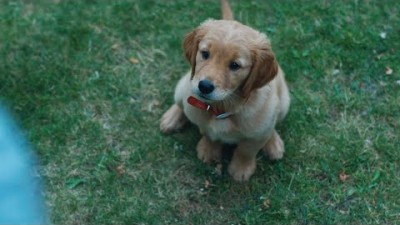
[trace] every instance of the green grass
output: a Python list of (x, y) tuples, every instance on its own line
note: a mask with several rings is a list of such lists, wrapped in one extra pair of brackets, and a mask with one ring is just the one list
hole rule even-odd
[[(220, 18), (220, 10), (218, 1), (64, 1), (0, 1), (0, 99), (11, 109), (41, 159), (40, 170), (46, 186), (46, 202), (51, 212), (51, 220), (57, 224), (95, 223), (192, 224), (333, 223), (400, 224), (400, 26), (400, 3), (395, 1), (295, 1), (259, 1), (230, 1), (237, 20), (268, 34), (278, 59), (286, 74), (292, 97), (291, 109), (287, 119), (277, 127), (286, 145), (286, 154), (283, 160), (274, 163), (259, 155), (256, 173), (248, 183), (240, 184), (233, 181), (224, 170), (221, 176), (214, 172), (214, 168), (203, 164), (196, 158), (195, 147), (200, 136), (195, 126), (187, 126), (182, 133), (167, 136), (160, 133), (158, 127), (160, 117), (173, 101), (173, 93), (176, 82), (189, 68), (183, 56), (181, 45), (184, 35), (207, 18)], [(350, 176), (344, 183), (339, 179), (340, 172)], [(394, 72), (388, 76), (385, 72), (390, 67)], [(134, 64), (129, 60), (133, 57), (140, 62)], [(263, 205), (267, 199), (270, 203), (269, 208)]]

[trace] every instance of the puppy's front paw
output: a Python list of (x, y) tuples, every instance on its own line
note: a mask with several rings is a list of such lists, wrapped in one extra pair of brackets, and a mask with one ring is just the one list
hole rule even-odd
[(160, 126), (160, 128), (161, 132), (166, 133), (171, 133), (176, 131), (180, 129), (184, 126), (187, 121), (187, 119), (182, 110), (178, 105), (175, 104), (170, 107), (168, 111), (165, 112), (161, 119)]
[(254, 174), (256, 167), (256, 159), (242, 160), (235, 160), (235, 158), (234, 158), (229, 165), (228, 169), (228, 173), (232, 176), (234, 180), (241, 182), (248, 181), (250, 177)]
[(209, 164), (213, 162), (220, 162), (222, 154), (222, 146), (218, 143), (210, 141), (207, 137), (203, 136), (201, 140), (198, 143), (196, 149), (198, 158), (205, 163)]
[(268, 156), (271, 160), (278, 160), (282, 158), (284, 154), (285, 150), (284, 147), (284, 143), (277, 132), (275, 131), (271, 138), (263, 148), (263, 153)]

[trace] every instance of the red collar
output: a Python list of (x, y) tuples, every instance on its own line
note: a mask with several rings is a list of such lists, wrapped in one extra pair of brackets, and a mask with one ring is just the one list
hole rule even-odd
[(210, 105), (207, 104), (192, 96), (190, 96), (189, 98), (188, 96), (187, 102), (191, 105), (197, 108), (208, 111), (209, 112), (214, 115), (217, 119), (222, 119), (226, 118), (231, 115), (233, 114), (231, 113), (222, 113)]

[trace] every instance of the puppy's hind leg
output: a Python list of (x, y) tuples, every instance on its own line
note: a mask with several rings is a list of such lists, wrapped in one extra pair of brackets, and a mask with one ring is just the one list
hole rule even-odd
[(184, 114), (181, 108), (176, 104), (174, 104), (164, 113), (161, 119), (160, 126), (160, 128), (161, 132), (166, 133), (171, 133), (177, 131), (183, 127), (186, 123), (188, 120)]
[(270, 139), (268, 140), (267, 144), (263, 147), (262, 152), (263, 150), (264, 155), (268, 156), (271, 160), (278, 160), (282, 158), (284, 154), (285, 150), (284, 148), (284, 144), (278, 133), (274, 130), (272, 135)]
[(184, 113), (182, 109), (183, 105), (183, 96), (186, 96), (185, 93), (188, 89), (187, 86), (189, 85), (190, 79), (190, 73), (187, 73), (186, 75), (181, 78), (176, 87), (174, 96), (175, 104), (170, 107), (163, 115), (160, 122), (160, 128), (161, 132), (166, 133), (171, 133), (177, 131), (183, 127), (187, 122), (188, 120)]

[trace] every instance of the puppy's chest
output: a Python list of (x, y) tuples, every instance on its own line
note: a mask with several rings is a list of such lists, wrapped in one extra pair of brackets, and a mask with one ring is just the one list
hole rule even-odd
[(212, 118), (205, 127), (206, 131), (205, 131), (212, 140), (218, 140), (227, 143), (231, 143), (233, 144), (239, 141), (241, 135), (236, 126), (232, 121), (230, 118), (220, 119), (218, 119)]
[(206, 135), (214, 141), (220, 141), (226, 143), (230, 143), (235, 144), (240, 140), (241, 134), (232, 118), (228, 117), (224, 119), (218, 119), (206, 112), (189, 107), (185, 108), (185, 113), (188, 118), (192, 123), (196, 124), (199, 128), (201, 133)]

